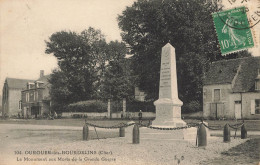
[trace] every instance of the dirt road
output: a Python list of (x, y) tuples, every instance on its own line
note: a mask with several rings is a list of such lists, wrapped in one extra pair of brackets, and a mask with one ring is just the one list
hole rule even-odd
[[(229, 143), (222, 143), (222, 137), (213, 137), (208, 140), (208, 144), (206, 148), (198, 148), (192, 143), (182, 140), (148, 140), (140, 139), (140, 144), (132, 144), (132, 131), (133, 127), (128, 127), (126, 130), (126, 136), (119, 138), (118, 135), (118, 129), (115, 130), (111, 129), (97, 129), (97, 131), (99, 138), (108, 138), (98, 140), (95, 131), (91, 127), (91, 138), (97, 140), (82, 141), (82, 127), (56, 126), (41, 125), (5, 124), (0, 124), (0, 147), (1, 161), (4, 165), (8, 164), (71, 164), (132, 164), (178, 164), (178, 160), (182, 164), (202, 164), (207, 161), (221, 157), (221, 152), (227, 151), (233, 147), (234, 147), (247, 141), (239, 138), (233, 140)], [(142, 133), (142, 127), (139, 132)]]

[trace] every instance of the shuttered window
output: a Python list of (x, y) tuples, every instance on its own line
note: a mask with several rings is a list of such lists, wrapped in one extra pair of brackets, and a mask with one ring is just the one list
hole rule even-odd
[(258, 100), (255, 100), (255, 114), (260, 114), (260, 99), (256, 99)]
[(255, 114), (255, 100), (251, 100), (251, 114)]
[(216, 102), (220, 101), (220, 89), (214, 89), (214, 102)]
[(26, 93), (26, 102), (29, 102), (29, 93)]

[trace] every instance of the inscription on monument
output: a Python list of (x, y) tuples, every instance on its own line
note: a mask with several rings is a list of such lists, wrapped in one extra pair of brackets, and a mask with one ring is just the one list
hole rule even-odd
[(171, 86), (171, 67), (170, 60), (171, 62), (170, 55), (170, 49), (164, 49), (162, 52), (161, 66), (160, 79), (160, 90), (159, 97), (162, 98), (171, 98), (171, 92), (170, 94)]

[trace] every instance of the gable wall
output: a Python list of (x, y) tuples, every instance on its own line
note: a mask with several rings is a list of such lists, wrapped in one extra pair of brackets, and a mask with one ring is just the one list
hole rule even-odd
[[(215, 117), (214, 113), (214, 109), (217, 108), (218, 108), (218, 116), (222, 116), (223, 117), (227, 115), (229, 115), (230, 112), (228, 110), (230, 105), (229, 104), (229, 96), (232, 90), (231, 89), (231, 84), (218, 84), (214, 85), (205, 85), (203, 88), (203, 116), (207, 118), (210, 117)], [(218, 102), (214, 102), (214, 89), (220, 89), (220, 101)]]
[(9, 111), (8, 115), (11, 116), (15, 115), (17, 116), (19, 112), (21, 112), (19, 108), (19, 102), (21, 99), (21, 90), (19, 89), (10, 89), (9, 92), (8, 102), (9, 104)]

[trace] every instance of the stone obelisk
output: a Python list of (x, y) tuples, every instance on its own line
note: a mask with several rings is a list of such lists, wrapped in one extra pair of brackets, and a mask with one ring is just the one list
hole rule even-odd
[(183, 105), (182, 101), (178, 98), (178, 94), (177, 75), (176, 65), (175, 48), (169, 43), (168, 43), (162, 48), (161, 61), (160, 78), (159, 95), (159, 99), (154, 102), (154, 104), (156, 107), (156, 117), (154, 121), (152, 123), (153, 126), (166, 127), (181, 127), (186, 125), (186, 124), (181, 118), (181, 106)]

